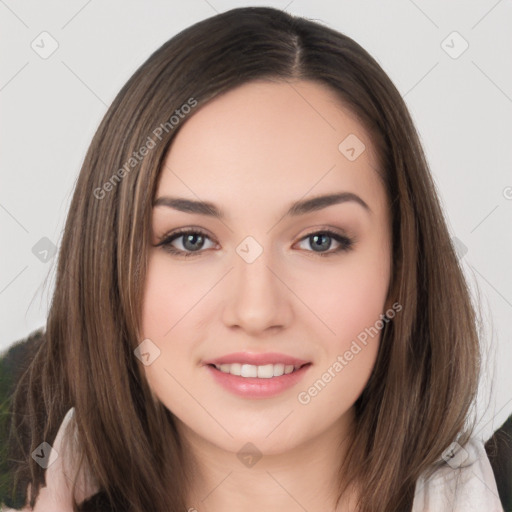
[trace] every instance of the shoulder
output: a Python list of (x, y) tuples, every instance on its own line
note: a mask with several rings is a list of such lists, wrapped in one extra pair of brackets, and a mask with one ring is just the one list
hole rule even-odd
[[(34, 508), (26, 507), (21, 512), (46, 512), (50, 510), (54, 512), (73, 512), (73, 500), (72, 491), (73, 481), (77, 466), (76, 449), (77, 438), (73, 420), (74, 408), (70, 408), (66, 414), (60, 426), (53, 445), (48, 449), (50, 453), (45, 453), (45, 458), (47, 462), (46, 475), (46, 486), (40, 489)], [(97, 484), (89, 471), (82, 467), (78, 476), (75, 498), (79, 503), (96, 493), (98, 489)], [(19, 512), (4, 506), (0, 512)]]
[(484, 510), (488, 512), (504, 512), (500, 501), (495, 479), (489, 460), (486, 453), (483, 441), (477, 438), (471, 438), (463, 447), (454, 442), (445, 452), (443, 458), (439, 461), (437, 469), (430, 475), (420, 477), (417, 483), (412, 512), (480, 512)]

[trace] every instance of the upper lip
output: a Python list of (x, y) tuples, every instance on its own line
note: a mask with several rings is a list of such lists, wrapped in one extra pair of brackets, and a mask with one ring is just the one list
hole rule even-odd
[(308, 361), (304, 360), (284, 354), (271, 352), (263, 353), (237, 352), (225, 355), (217, 358), (204, 361), (205, 366), (211, 364), (215, 365), (237, 363), (254, 365), (256, 366), (270, 364), (279, 364), (301, 366), (308, 363)]

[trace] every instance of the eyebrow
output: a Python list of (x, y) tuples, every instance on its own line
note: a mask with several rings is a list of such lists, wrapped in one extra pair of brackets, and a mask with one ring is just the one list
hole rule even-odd
[[(371, 209), (365, 201), (356, 194), (349, 192), (341, 192), (339, 193), (317, 196), (310, 198), (297, 201), (291, 204), (284, 217), (295, 217), (323, 209), (332, 205), (353, 202), (363, 207), (368, 213), (372, 213)], [(226, 218), (224, 211), (211, 202), (194, 200), (183, 198), (165, 196), (161, 196), (154, 201), (153, 207), (160, 206), (165, 206), (182, 212), (199, 214), (213, 217), (221, 220)]]

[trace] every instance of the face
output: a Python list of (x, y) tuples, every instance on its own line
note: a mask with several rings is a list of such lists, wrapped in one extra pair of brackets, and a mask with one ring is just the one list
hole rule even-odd
[[(390, 220), (384, 186), (377, 172), (377, 157), (368, 133), (328, 87), (305, 80), (291, 84), (259, 81), (243, 85), (207, 103), (184, 122), (169, 151), (158, 184), (152, 220), (152, 236), (143, 308), (143, 333), (156, 357), (143, 368), (154, 396), (177, 417), (181, 430), (225, 450), (236, 452), (249, 441), (265, 454), (285, 452), (351, 420), (354, 404), (369, 379), (377, 354), (390, 276), (391, 247)], [(290, 208), (293, 203), (336, 194), (349, 194), (338, 200)], [(190, 203), (169, 201), (175, 198), (213, 203), (209, 208), (191, 208)]]

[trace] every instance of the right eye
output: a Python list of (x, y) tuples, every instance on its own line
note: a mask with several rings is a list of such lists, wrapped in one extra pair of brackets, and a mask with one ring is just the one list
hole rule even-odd
[[(186, 228), (171, 233), (163, 237), (163, 239), (156, 246), (162, 246), (162, 249), (174, 255), (186, 257), (199, 255), (202, 251), (205, 239), (210, 239), (206, 232), (198, 229), (193, 229)], [(181, 239), (181, 244), (183, 248), (177, 248), (172, 245), (175, 241)]]

